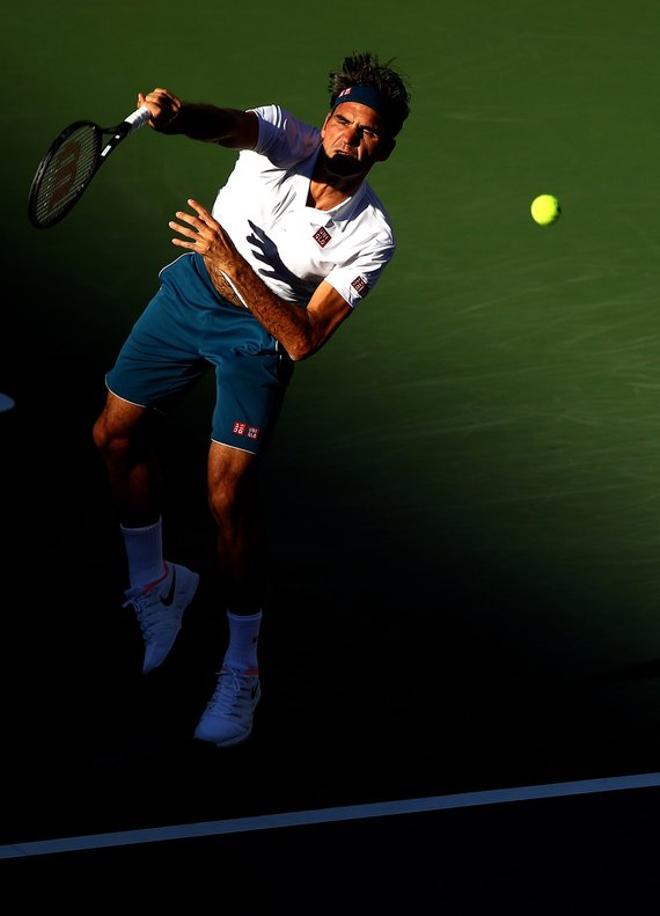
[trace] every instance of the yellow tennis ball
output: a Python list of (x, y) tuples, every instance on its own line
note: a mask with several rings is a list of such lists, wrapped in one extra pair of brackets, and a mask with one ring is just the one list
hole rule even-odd
[(542, 226), (546, 226), (551, 224), (556, 221), (561, 212), (559, 202), (556, 197), (548, 194), (543, 194), (535, 198), (531, 205), (531, 214), (536, 223)]

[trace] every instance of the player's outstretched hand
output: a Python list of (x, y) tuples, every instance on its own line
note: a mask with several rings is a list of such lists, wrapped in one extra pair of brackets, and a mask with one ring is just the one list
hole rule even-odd
[(188, 225), (184, 226), (174, 221), (170, 221), (168, 225), (189, 240), (187, 241), (176, 238), (171, 239), (174, 245), (195, 251), (209, 259), (219, 268), (229, 268), (240, 256), (229, 236), (222, 227), (201, 204), (193, 199), (188, 199), (187, 203), (196, 211), (197, 217), (179, 210), (174, 215)]
[(167, 89), (157, 88), (145, 95), (141, 92), (138, 93), (137, 102), (138, 107), (147, 106), (152, 114), (148, 124), (157, 131), (165, 133), (171, 132), (172, 125), (182, 106), (181, 100)]

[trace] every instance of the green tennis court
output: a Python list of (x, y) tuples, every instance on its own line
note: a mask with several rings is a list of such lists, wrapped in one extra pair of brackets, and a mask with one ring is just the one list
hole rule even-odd
[[(8, 76), (2, 107), (5, 162), (4, 326), (0, 338), (0, 389), (16, 400), (16, 409), (0, 416), (8, 616), (5, 643), (11, 773), (51, 772), (29, 816), (17, 790), (5, 842), (304, 808), (658, 770), (660, 707), (660, 210), (658, 206), (660, 6), (645, 0), (618, 3), (461, 0), (430, 8), (419, 0), (334, 4), (327, 15), (301, 2), (224, 6), (163, 1), (157, 15), (141, 18), (131, 4), (35, 3), (6, 12), (2, 41)], [(186, 755), (188, 732), (213, 673), (214, 649), (222, 643), (220, 599), (210, 586), (203, 590), (172, 670), (148, 688), (138, 678), (139, 646), (120, 602), (123, 568), (109, 497), (89, 432), (104, 395), (103, 378), (126, 334), (157, 287), (157, 271), (174, 257), (167, 222), (190, 196), (210, 205), (233, 164), (231, 151), (144, 130), (121, 147), (68, 218), (50, 231), (38, 233), (26, 221), (27, 192), (38, 161), (57, 131), (80, 117), (111, 125), (134, 109), (137, 91), (165, 85), (186, 99), (244, 108), (277, 102), (313, 124), (325, 117), (327, 75), (349, 51), (366, 47), (395, 62), (411, 83), (412, 113), (390, 161), (374, 170), (372, 183), (394, 220), (400, 246), (381, 283), (322, 352), (296, 370), (266, 467), (271, 597), (261, 656), (266, 687), (257, 741), (230, 767), (247, 778), (278, 750), (299, 775), (281, 797), (273, 779), (238, 811), (218, 792), (205, 808), (204, 782), (215, 764)], [(212, 387), (202, 383), (172, 416), (163, 446), (169, 491), (166, 520), (169, 552), (205, 573), (213, 563), (213, 533), (203, 486)], [(162, 754), (173, 754), (190, 781), (198, 771), (203, 785), (167, 796), (149, 788), (137, 823), (129, 785)], [(62, 809), (53, 797), (74, 772), (90, 787), (83, 817)], [(546, 229), (533, 223), (528, 206), (542, 192), (558, 196), (563, 216)], [(45, 693), (58, 710), (34, 725), (34, 709)]]

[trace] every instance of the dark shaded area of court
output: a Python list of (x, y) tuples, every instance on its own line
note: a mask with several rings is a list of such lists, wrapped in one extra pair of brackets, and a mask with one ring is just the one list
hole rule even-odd
[[(275, 485), (269, 501), (273, 536), (270, 551), (271, 600), (263, 630), (261, 663), (264, 692), (253, 737), (242, 746), (221, 751), (190, 738), (213, 685), (225, 641), (221, 591), (213, 577), (213, 536), (203, 503), (203, 441), (171, 439), (165, 463), (182, 503), (168, 506), (172, 534), (168, 554), (201, 570), (202, 583), (171, 658), (147, 679), (141, 675), (142, 641), (130, 608), (122, 609), (123, 570), (121, 552), (98, 461), (82, 421), (64, 425), (58, 416), (43, 417), (41, 430), (47, 440), (66, 429), (69, 449), (53, 453), (43, 469), (40, 453), (23, 447), (30, 439), (30, 390), (19, 409), (3, 417), (5, 479), (23, 479), (44, 472), (60, 482), (52, 497), (60, 524), (43, 530), (34, 567), (27, 566), (25, 552), (43, 493), (23, 491), (8, 519), (9, 599), (16, 612), (6, 619), (2, 669), (5, 715), (3, 842), (9, 842), (511, 786), (654, 771), (660, 768), (660, 747), (656, 695), (660, 661), (580, 671), (562, 666), (531, 635), (525, 652), (507, 624), (505, 602), (523, 603), (524, 593), (496, 591), (494, 580), (471, 581), (469, 569), (448, 569), (433, 557), (432, 545), (398, 565), (389, 543), (388, 568), (377, 573), (376, 541), (362, 548), (357, 565), (349, 560), (358, 550), (359, 512), (352, 533), (342, 529), (341, 519), (317, 532), (313, 552), (301, 540), (296, 517), (277, 512), (279, 492)], [(335, 567), (324, 588), (324, 561), (341, 541), (348, 556), (338, 589)], [(92, 397), (80, 414), (94, 414)]]
[(357, 906), (423, 906), (460, 916), (473, 914), (528, 913), (592, 916), (615, 913), (645, 916), (656, 913), (660, 884), (655, 837), (660, 797), (655, 789), (576, 798), (551, 800), (321, 826), (257, 832), (247, 835), (88, 852), (5, 863), (5, 877), (18, 882), (36, 878), (50, 881), (55, 892), (78, 876), (117, 876), (120, 882), (137, 879), (140, 892), (148, 875), (152, 899), (160, 900), (166, 888), (152, 877), (168, 875), (167, 894), (213, 885), (227, 906), (237, 901), (265, 912), (331, 912), (341, 905), (350, 912)]

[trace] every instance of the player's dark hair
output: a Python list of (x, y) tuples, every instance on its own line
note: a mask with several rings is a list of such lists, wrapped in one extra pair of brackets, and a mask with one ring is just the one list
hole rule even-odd
[(331, 94), (331, 108), (334, 108), (337, 97), (342, 90), (358, 85), (367, 86), (376, 90), (385, 102), (385, 116), (390, 134), (394, 137), (401, 129), (410, 112), (410, 95), (402, 77), (389, 67), (394, 58), (381, 65), (377, 56), (369, 52), (358, 53), (354, 51), (352, 55), (345, 58), (341, 70), (329, 73), (329, 83), (328, 88)]

